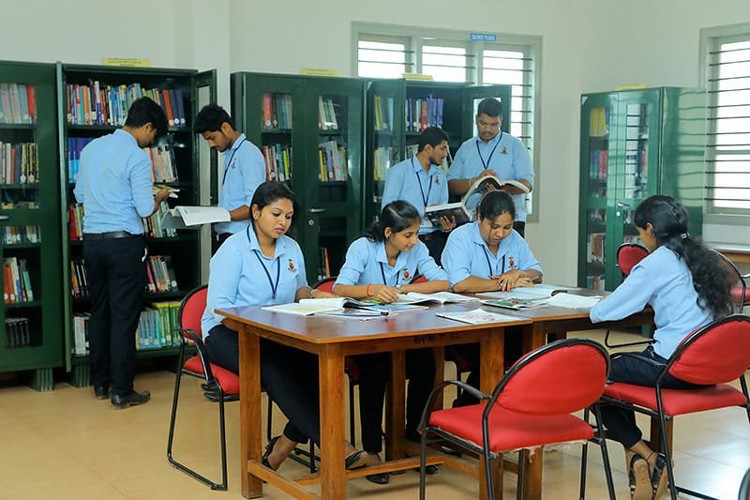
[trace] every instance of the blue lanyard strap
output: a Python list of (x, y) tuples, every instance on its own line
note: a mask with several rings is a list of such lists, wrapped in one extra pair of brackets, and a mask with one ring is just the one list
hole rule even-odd
[[(416, 175), (421, 194), (422, 200), (426, 209), (427, 205), (428, 207), (428, 202), (430, 195), (432, 187), (433, 176), (429, 176), (429, 185), (426, 197), (425, 195), (418, 171), (415, 171), (415, 175)], [(414, 162), (414, 157), (411, 157), (411, 163), (413, 168), (415, 167)]]
[(228, 160), (225, 165), (225, 168), (222, 181), (222, 188), (224, 184), (226, 179), (227, 174), (231, 165), (231, 163), (234, 158), (234, 157), (241, 146), (247, 139), (244, 137), (237, 146), (238, 147), (234, 148)]
[[(381, 274), (384, 285), (389, 286), (390, 286), (387, 281), (384, 270), (384, 266), (382, 262), (379, 262)], [(396, 284), (398, 284), (398, 275), (397, 273), (396, 280)]]
[(499, 144), (502, 137), (502, 130), (497, 142), (493, 148), (486, 162), (482, 156), (479, 145), (479, 140), (475, 143), (478, 155), (483, 165), (484, 169), (488, 169), (492, 157)]
[[(260, 253), (257, 249), (252, 249), (255, 255), (262, 267), (267, 277), (270, 287), (272, 291), (272, 299), (276, 300), (278, 286), (280, 277), (280, 259), (277, 259), (277, 269), (275, 283), (272, 279), (269, 271), (263, 262)], [(247, 237), (249, 242), (251, 243), (250, 234), (249, 236), (250, 226), (247, 229)]]
[(495, 272), (490, 260), (489, 253), (485, 246), (482, 246), (486, 260), (489, 272), (489, 276), (494, 276), (505, 273), (505, 257), (507, 256), (503, 255), (502, 262), (502, 272), (499, 273)]

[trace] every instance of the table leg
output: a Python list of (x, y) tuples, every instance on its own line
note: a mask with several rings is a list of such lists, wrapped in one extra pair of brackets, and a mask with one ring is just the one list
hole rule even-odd
[(320, 414), (321, 427), (320, 432), (321, 441), (320, 446), (320, 452), (321, 498), (346, 498), (346, 473), (344, 465), (345, 422), (344, 409), (344, 357), (339, 345), (328, 345), (323, 347), (319, 354)]
[[(496, 328), (488, 330), (480, 343), (480, 390), (486, 394), (491, 394), (494, 388), (502, 377), (504, 372), (504, 328)], [(499, 499), (503, 498), (503, 462), (501, 458), (493, 462), (491, 472), (493, 480), (494, 497)], [(479, 462), (480, 474), (480, 498), (485, 499), (490, 496), (486, 486), (487, 483), (484, 458), (480, 458)]]
[(405, 351), (395, 351), (391, 353), (391, 372), (390, 383), (388, 384), (386, 406), (387, 411), (385, 435), (386, 436), (385, 449), (386, 460), (392, 460), (404, 458), (405, 454), (403, 447), (403, 442), (405, 435)]
[(255, 498), (263, 495), (262, 480), (250, 474), (247, 466), (250, 459), (260, 463), (262, 458), (261, 405), (260, 348), (259, 337), (248, 327), (244, 327), (238, 336), (239, 340), (239, 354), (241, 383), (240, 388), (240, 469), (242, 488), (242, 495), (246, 498)]

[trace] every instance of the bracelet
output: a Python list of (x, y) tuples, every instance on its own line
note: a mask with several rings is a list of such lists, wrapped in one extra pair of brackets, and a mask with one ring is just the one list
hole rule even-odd
[(366, 290), (366, 295), (367, 297), (371, 297), (372, 296), (370, 292), (370, 290), (371, 284), (368, 284)]
[(311, 288), (309, 294), (308, 298), (314, 298), (313, 292), (316, 290), (313, 288)]

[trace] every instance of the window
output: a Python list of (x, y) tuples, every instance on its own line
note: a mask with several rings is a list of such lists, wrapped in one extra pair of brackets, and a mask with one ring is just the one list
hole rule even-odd
[(706, 193), (707, 210), (709, 214), (725, 216), (750, 216), (750, 26), (746, 25), (743, 33), (733, 33), (738, 27), (704, 31), (703, 43), (706, 56), (705, 74), (708, 93), (708, 117)]
[[(510, 133), (524, 142), (529, 149), (535, 169), (538, 175), (537, 163), (534, 157), (534, 143), (538, 133), (536, 128), (535, 109), (539, 76), (536, 63), (541, 50), (540, 38), (535, 36), (497, 35), (497, 42), (472, 41), (469, 32), (441, 29), (437, 30), (373, 24), (355, 23), (353, 27), (353, 36), (357, 55), (354, 64), (356, 75), (362, 77), (401, 78), (403, 73), (416, 73), (429, 74), (437, 81), (456, 82), (479, 85), (492, 84), (512, 85), (511, 116), (504, 118), (510, 121)], [(527, 201), (530, 220), (534, 220), (533, 191)]]

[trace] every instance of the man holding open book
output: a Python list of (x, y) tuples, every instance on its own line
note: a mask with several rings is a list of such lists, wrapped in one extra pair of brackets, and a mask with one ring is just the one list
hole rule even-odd
[[(516, 209), (514, 228), (520, 235), (524, 236), (526, 216), (525, 194), (533, 189), (534, 175), (529, 153), (526, 147), (519, 139), (501, 131), (503, 112), (502, 104), (496, 98), (486, 98), (479, 103), (476, 116), (478, 135), (468, 140), (461, 145), (448, 172), (448, 187), (451, 194), (464, 195), (476, 181), (478, 177), (495, 176), (502, 180), (516, 180), (528, 189), (525, 190), (511, 185), (504, 185), (502, 189), (512, 196)], [(473, 208), (480, 201), (478, 196), (469, 201), (469, 207)]]
[(439, 167), (448, 155), (448, 134), (438, 127), (429, 127), (420, 134), (418, 145), (418, 151), (416, 155), (393, 166), (388, 172), (381, 204), (381, 209), (393, 201), (404, 200), (416, 207), (422, 218), (419, 230), (419, 239), (425, 243), (432, 258), (440, 265), (440, 259), (446, 240), (445, 234), (456, 226), (455, 221), (443, 216), (439, 221), (440, 227), (434, 226), (425, 216), (425, 209), (429, 206), (448, 203), (448, 186), (445, 172)]

